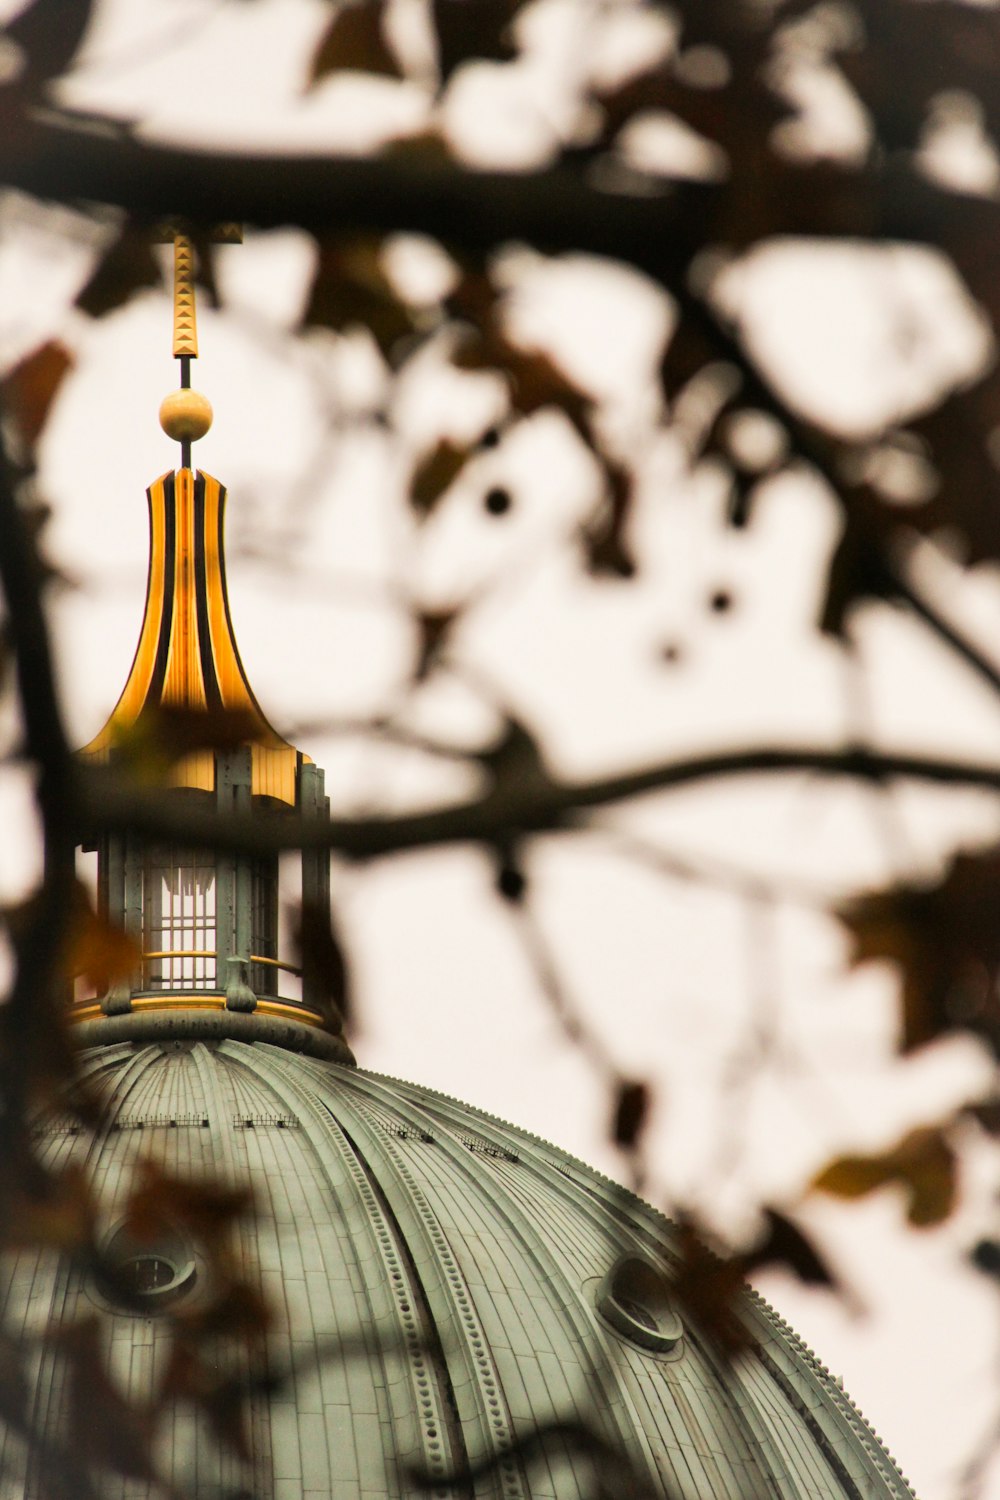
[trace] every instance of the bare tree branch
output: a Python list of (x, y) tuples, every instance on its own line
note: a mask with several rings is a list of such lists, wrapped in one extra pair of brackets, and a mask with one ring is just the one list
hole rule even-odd
[[(693, 294), (682, 290), (679, 300), (685, 316), (692, 320), (720, 359), (736, 367), (742, 380), (741, 400), (772, 415), (787, 431), (797, 454), (815, 469), (828, 486), (870, 552), (869, 566), (873, 578), (879, 578), (884, 596), (907, 604), (926, 626), (996, 693), (1000, 693), (1000, 667), (942, 616), (907, 577), (882, 537), (853, 503), (852, 488), (839, 469), (839, 451), (846, 448), (811, 423), (797, 415), (753, 362), (736, 336), (722, 325), (714, 311)], [(905, 535), (907, 527), (899, 526), (899, 535)]]
[(222, 817), (210, 810), (176, 809), (157, 792), (124, 785), (119, 775), (99, 767), (77, 768), (79, 835), (131, 829), (145, 837), (257, 853), (278, 852), (285, 849), (327, 847), (351, 859), (364, 860), (403, 851), (463, 842), (505, 844), (515, 835), (573, 829), (581, 812), (643, 795), (730, 777), (797, 772), (877, 782), (896, 777), (937, 784), (1000, 791), (1000, 767), (919, 755), (866, 750), (767, 746), (709, 753), (589, 781), (556, 781), (544, 775), (533, 780), (513, 775), (499, 779), (485, 795), (440, 809), (399, 815), (308, 821), (294, 815), (256, 811), (251, 818)]
[[(42, 569), (19, 507), (11, 471), (0, 435), (0, 582), (7, 610), (6, 628), (13, 650), (28, 757), (38, 770), (36, 796), (42, 822), (45, 860), (43, 884), (16, 939), (17, 967), (2, 1023), (11, 1038), (45, 1035), (40, 1026), (31, 1027), (33, 1012), (53, 1005), (59, 965), (72, 906), (74, 875), (75, 779), (58, 703), (48, 631), (41, 598)], [(6, 1070), (0, 1124), (17, 1136), (26, 1105), (28, 1068)], [(8, 1143), (21, 1149), (24, 1143), (14, 1140)]]
[[(319, 233), (350, 225), (352, 230), (425, 232), (474, 251), (517, 239), (548, 251), (574, 249), (614, 257), (658, 276), (683, 272), (695, 250), (724, 235), (712, 231), (726, 184), (651, 179), (642, 193), (601, 185), (586, 154), (535, 172), (474, 171), (435, 153), (387, 153), (369, 158), (275, 154), (260, 156), (165, 146), (135, 139), (126, 124), (93, 117), (37, 111), (0, 145), (0, 182), (47, 198), (67, 202), (91, 201), (119, 207), (140, 218), (160, 220), (165, 207), (207, 226), (232, 218), (266, 227), (292, 223)], [(922, 176), (903, 153), (866, 167), (810, 161), (783, 163), (783, 191), (771, 225), (772, 233), (914, 241), (947, 246), (962, 228), (968, 234), (997, 233), (1000, 205), (987, 199), (942, 188)]]

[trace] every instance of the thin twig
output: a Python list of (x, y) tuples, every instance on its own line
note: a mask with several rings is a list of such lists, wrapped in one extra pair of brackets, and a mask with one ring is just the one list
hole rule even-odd
[[(774, 417), (787, 432), (796, 453), (823, 478), (854, 528), (860, 528), (888, 595), (908, 605), (923, 623), (996, 693), (1000, 694), (1000, 666), (958, 631), (907, 578), (881, 535), (856, 512), (850, 491), (837, 467), (838, 446), (826, 433), (794, 412), (771, 382), (767, 380), (735, 335), (723, 326), (714, 310), (689, 290), (671, 287), (678, 300), (684, 316), (696, 326), (720, 360), (734, 365), (742, 378), (742, 399)], [(897, 534), (903, 536), (908, 528), (900, 526)]]

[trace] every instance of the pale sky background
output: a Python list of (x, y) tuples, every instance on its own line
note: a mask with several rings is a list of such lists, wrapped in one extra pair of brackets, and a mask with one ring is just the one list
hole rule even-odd
[[(217, 414), (195, 460), (227, 485), (230, 594), (244, 664), (268, 716), (325, 767), (335, 808), (363, 810), (455, 795), (455, 773), (430, 758), (323, 731), (323, 723), (392, 711), (435, 739), (481, 744), (497, 722), (482, 683), (530, 721), (554, 767), (579, 777), (748, 740), (835, 744), (858, 732), (885, 746), (993, 758), (1000, 738), (1000, 708), (915, 624), (887, 608), (868, 608), (854, 622), (868, 686), (863, 696), (839, 649), (811, 630), (838, 518), (830, 499), (801, 477), (774, 482), (746, 533), (721, 528), (722, 496), (711, 472), (688, 477), (677, 440), (660, 436), (646, 457), (635, 534), (643, 571), (630, 585), (581, 578), (569, 537), (595, 499), (595, 470), (562, 421), (545, 415), (477, 461), (420, 534), (400, 498), (403, 459), (369, 415), (385, 397), (385, 375), (364, 336), (289, 341), (313, 264), (307, 238), (283, 231), (220, 252), (219, 276), (235, 317), (200, 308), (201, 356), (193, 376)], [(798, 1196), (832, 1151), (877, 1148), (990, 1088), (992, 1069), (976, 1044), (958, 1039), (895, 1062), (896, 982), (888, 968), (845, 973), (845, 937), (813, 898), (883, 884), (895, 868), (933, 872), (950, 851), (997, 836), (995, 798), (901, 788), (888, 834), (870, 793), (801, 778), (698, 789), (614, 810), (587, 837), (536, 841), (529, 866), (535, 915), (570, 994), (622, 1070), (655, 1083), (648, 1194), (658, 1203), (694, 1206), (731, 1237), (752, 1233), (760, 1200), (797, 1209), (853, 1290), (853, 1303), (770, 1276), (761, 1288), (843, 1381), (925, 1500), (955, 1500), (961, 1466), (997, 1417), (1000, 1371), (996, 1290), (961, 1259), (996, 1224), (1000, 1162), (965, 1125), (961, 1208), (940, 1230), (911, 1231), (891, 1190), (850, 1206)], [(159, 401), (175, 384), (167, 297), (153, 291), (95, 326), (67, 309), (91, 254), (81, 224), (60, 211), (40, 220), (17, 195), (0, 196), (0, 360), (5, 365), (53, 331), (74, 347), (78, 365), (55, 406), (41, 455), (40, 488), (54, 508), (47, 545), (70, 579), (52, 602), (63, 695), (72, 737), (82, 744), (100, 727), (127, 675), (141, 618), (148, 541), (144, 487), (178, 458), (156, 423)], [(362, 1065), (429, 1083), (552, 1139), (614, 1176), (623, 1169), (606, 1142), (607, 1098), (583, 1058), (567, 1048), (508, 915), (493, 902), (488, 863), (459, 848), (333, 872), (337, 902), (358, 979)], [(418, 86), (344, 79), (302, 96), (301, 77), (327, 10), (315, 0), (275, 0), (263, 5), (111, 0), (66, 103), (140, 117), (156, 137), (361, 151), (424, 118), (427, 98)], [(846, 431), (864, 432), (975, 371), (991, 337), (946, 266), (922, 250), (850, 252), (821, 245), (776, 247), (731, 272), (723, 289), (773, 371), (803, 403), (833, 412)], [(633, 452), (650, 429), (650, 370), (671, 314), (661, 294), (638, 276), (577, 257), (553, 267), (522, 253), (506, 260), (518, 336), (551, 346), (601, 398), (606, 430)], [(441, 114), (471, 160), (531, 166), (572, 126), (574, 89), (590, 60), (582, 17), (599, 24), (606, 69), (659, 42), (655, 25), (628, 5), (546, 0), (530, 9), (531, 57), (515, 70), (483, 66), (455, 79)], [(433, 348), (407, 374), (392, 400), (396, 429), (415, 444), (440, 431), (474, 436), (500, 407), (490, 379), (450, 376)], [(950, 615), (988, 646), (1000, 628), (997, 570), (966, 573), (928, 547), (915, 565)], [(415, 641), (401, 598), (442, 605), (476, 594), (478, 602), (454, 643), (452, 664), (404, 702)], [(10, 770), (0, 780), (0, 900), (26, 890), (36, 855), (28, 790)], [(799, 894), (762, 910), (731, 890), (655, 869), (634, 857), (635, 839), (698, 871), (731, 867), (792, 883)], [(433, 290), (440, 266), (425, 245), (397, 246), (398, 273)], [(488, 518), (480, 498), (490, 484), (507, 484), (516, 500), (508, 517)], [(393, 23), (419, 49), (418, 3), (399, 0)], [(858, 126), (840, 104), (830, 115), (851, 151)], [(705, 607), (717, 588), (731, 591), (736, 608), (718, 617)], [(903, 363), (895, 340), (904, 324), (912, 353)], [(982, 1494), (1000, 1498), (996, 1464)], [(663, 149), (649, 129), (636, 152)]]

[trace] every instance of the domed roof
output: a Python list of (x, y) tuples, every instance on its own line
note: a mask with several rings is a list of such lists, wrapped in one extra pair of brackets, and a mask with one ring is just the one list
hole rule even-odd
[[(596, 1494), (594, 1458), (616, 1452), (616, 1489), (629, 1493), (628, 1465), (647, 1492), (680, 1500), (910, 1496), (907, 1484), (834, 1380), (762, 1301), (748, 1291), (738, 1313), (757, 1346), (729, 1365), (664, 1291), (678, 1259), (678, 1231), (653, 1209), (550, 1145), (432, 1091), (259, 1042), (186, 1040), (87, 1048), (82, 1066), (107, 1106), (101, 1130), (94, 1138), (52, 1123), (41, 1142), (49, 1165), (82, 1164), (103, 1188), (107, 1235), (118, 1234), (131, 1166), (141, 1150), (176, 1173), (251, 1182), (258, 1211), (242, 1230), (240, 1254), (278, 1314), (268, 1342), (274, 1387), (254, 1410), (250, 1467), (222, 1449), (183, 1406), (169, 1415), (157, 1442), (180, 1490), (204, 1500), (341, 1500), (417, 1493), (406, 1473), (416, 1465), (436, 1482), (431, 1494), (572, 1499)], [(195, 1296), (197, 1249), (163, 1249), (143, 1292), (149, 1305), (115, 1310), (83, 1273), (34, 1248), (9, 1259), (3, 1326), (9, 1335), (31, 1337), (101, 1308), (111, 1372), (136, 1401), (147, 1395), (166, 1354), (167, 1322), (156, 1315), (160, 1291)], [(60, 1432), (60, 1353), (50, 1345), (34, 1387), (35, 1416), (41, 1431)], [(15, 1437), (0, 1440), (0, 1488), (4, 1497), (36, 1493)], [(111, 1500), (132, 1500), (150, 1493), (141, 1481), (111, 1479), (100, 1490)], [(552, 1421), (561, 1424), (546, 1443), (504, 1451)], [(587, 1452), (573, 1434), (586, 1427), (598, 1443)]]

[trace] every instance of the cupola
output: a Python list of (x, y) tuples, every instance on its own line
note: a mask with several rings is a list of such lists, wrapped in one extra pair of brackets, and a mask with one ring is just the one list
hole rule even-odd
[[(138, 644), (126, 684), (105, 727), (79, 754), (87, 760), (125, 769), (157, 745), (171, 725), (205, 726), (208, 748), (197, 748), (174, 762), (165, 777), (164, 797), (246, 816), (264, 808), (316, 819), (329, 815), (323, 771), (272, 728), (253, 694), (236, 645), (227, 592), (224, 551), (225, 486), (191, 464), (191, 447), (212, 425), (211, 403), (191, 386), (191, 363), (198, 353), (192, 243), (179, 232), (174, 240), (174, 356), (180, 363), (180, 388), (167, 396), (160, 409), (161, 426), (181, 447), (181, 466), (158, 477), (147, 490), (150, 544), (146, 600)], [(279, 864), (274, 854), (237, 855), (206, 848), (151, 844), (132, 834), (106, 834), (95, 848), (100, 915), (132, 938), (139, 959), (134, 974), (113, 984), (105, 995), (73, 1006), (73, 1019), (86, 1027), (85, 1043), (191, 1034), (264, 1039), (342, 1061), (351, 1057), (342, 1039), (331, 1034), (316, 976), (288, 961), (279, 948)], [(302, 906), (326, 909), (329, 901), (329, 857), (326, 849), (301, 852)]]

